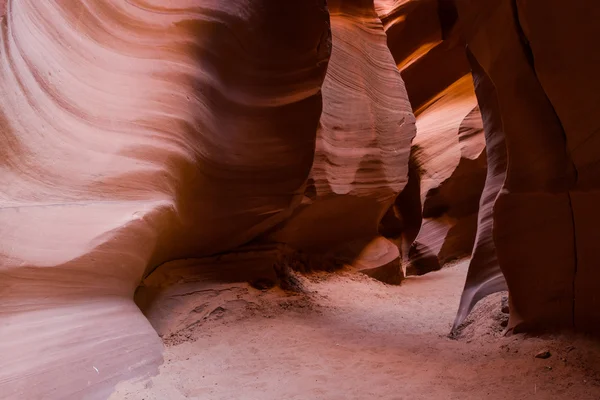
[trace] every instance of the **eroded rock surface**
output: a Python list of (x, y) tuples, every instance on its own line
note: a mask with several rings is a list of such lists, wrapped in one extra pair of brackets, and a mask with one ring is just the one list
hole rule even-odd
[[(375, 5), (388, 34), (388, 44), (405, 81), (410, 100), (417, 118), (417, 135), (413, 143), (411, 159), (414, 172), (410, 179), (417, 180), (395, 202), (393, 213), (388, 213), (381, 231), (390, 236), (401, 235), (400, 244), (409, 274), (423, 274), (440, 268), (448, 261), (469, 255), (472, 251), (477, 229), (477, 215), (486, 173), (485, 142), (483, 128), (464, 47), (456, 28), (456, 13), (438, 1), (400, 1), (378, 0)], [(418, 202), (420, 218), (413, 217)]]
[[(154, 314), (157, 299), (167, 295), (173, 276), (194, 284), (193, 271), (201, 268), (207, 285), (214, 281), (230, 283), (254, 279), (254, 272), (275, 280), (269, 262), (275, 262), (279, 246), (317, 253), (333, 249), (333, 255), (379, 279), (400, 280), (398, 248), (377, 233), (380, 218), (406, 184), (410, 143), (415, 133), (414, 120), (400, 74), (396, 68), (372, 2), (330, 2), (331, 20), (324, 2), (300, 2), (187, 0), (155, 1), (80, 0), (71, 2), (8, 0), (0, 38), (0, 275), (0, 351), (4, 363), (0, 375), (0, 392), (8, 398), (104, 398), (118, 380), (153, 372), (162, 357), (159, 338), (132, 300), (141, 279), (147, 276), (135, 299), (150, 318)], [(334, 32), (331, 68), (326, 76)]]
[(133, 302), (133, 293), (143, 275), (152, 268), (172, 259), (207, 256), (237, 247), (284, 220), (301, 200), (314, 155), (315, 134), (321, 113), (321, 88), (329, 55), (329, 19), (324, 2), (214, 1), (210, 0), (142, 1), (82, 0), (69, 2), (8, 0), (0, 36), (0, 228), (0, 350), (3, 366), (0, 372), (0, 393), (7, 398), (104, 398), (116, 381), (154, 370), (161, 357), (161, 344), (156, 334)]
[(477, 216), (481, 192), (485, 181), (486, 166), (485, 145), (480, 114), (473, 92), (472, 78), (467, 75), (455, 82), (417, 112), (417, 126), (418, 132), (413, 149), (420, 173), (420, 190), (423, 218), (420, 231), (409, 252), (410, 268), (419, 274), (438, 269), (446, 262), (469, 255), (472, 251), (477, 227)]
[(383, 220), (382, 231), (386, 236), (396, 237), (409, 274), (422, 274), (438, 269), (453, 259), (471, 255), (470, 268), (455, 324), (455, 329), (480, 299), (489, 294), (506, 289), (506, 284), (499, 267), (493, 237), (493, 219), (491, 215), (494, 203), (504, 179), (506, 167), (505, 143), (496, 133), (502, 129), (497, 117), (492, 117), (489, 110), (493, 105), (486, 102), (482, 104), (486, 112), (483, 122), (472, 82), (475, 78), (479, 97), (493, 89), (493, 84), (482, 77), (471, 77), (472, 66), (467, 58), (458, 12), (452, 1), (410, 1), (378, 0), (375, 5), (388, 34), (388, 43), (405, 81), (411, 102), (415, 110), (418, 131), (411, 153), (411, 175), (407, 187)]
[(323, 88), (323, 112), (317, 133), (315, 157), (302, 204), (280, 230), (271, 235), (272, 240), (284, 243), (299, 250), (326, 254), (333, 258), (341, 259), (359, 269), (390, 282), (399, 282), (401, 272), (398, 248), (378, 235), (378, 225), (385, 213), (405, 186), (408, 179), (408, 161), (411, 143), (415, 134), (415, 123), (404, 85), (387, 45), (382, 25), (374, 10), (372, 1), (328, 1), (331, 18), (333, 48)]
[(593, 112), (600, 107), (600, 82), (595, 71), (600, 63), (600, 55), (593, 50), (600, 28), (595, 22), (600, 15), (600, 4), (588, 0), (572, 7), (556, 2), (495, 0), (484, 4), (471, 0), (456, 2), (458, 13), (476, 68), (493, 83), (493, 89), (479, 98), (482, 108), (490, 111), (489, 119), (502, 120), (502, 129), (491, 135), (496, 141), (501, 134), (505, 135), (508, 164), (505, 181), (493, 208), (494, 240), (500, 267), (507, 281), (510, 294), (510, 328), (519, 329), (574, 327), (581, 330), (597, 331), (600, 323), (597, 293), (600, 271), (597, 267), (597, 253), (590, 244), (599, 219), (596, 204), (600, 187), (598, 163), (600, 156), (598, 120)]
[[(411, 273), (425, 273), (472, 251), (472, 259), (456, 322), (458, 326), (479, 299), (508, 285), (510, 292), (510, 329), (571, 328), (596, 332), (600, 326), (599, 271), (596, 244), (600, 195), (600, 127), (595, 111), (600, 108), (599, 52), (594, 52), (599, 34), (600, 5), (590, 0), (569, 8), (555, 0), (432, 1), (378, 0), (326, 1), (206, 0), (141, 1), (93, 0), (0, 0), (0, 386), (5, 398), (105, 398), (117, 381), (154, 372), (162, 357), (159, 334), (183, 332), (190, 321), (173, 312), (183, 303), (187, 312), (211, 314), (217, 309), (197, 309), (176, 298), (200, 291), (221, 296), (221, 287), (249, 280), (256, 288), (268, 287), (277, 279), (272, 268), (283, 250), (336, 260), (386, 282), (400, 281), (400, 256), (411, 263)], [(234, 307), (237, 300), (225, 289), (224, 301)]]
[(506, 282), (498, 261), (494, 239), (494, 229), (493, 208), (505, 179), (507, 165), (505, 137), (498, 102), (495, 96), (494, 84), (473, 57), (469, 50), (468, 57), (472, 67), (472, 72), (476, 93), (480, 104), (486, 141), (487, 171), (484, 189), (481, 195), (476, 238), (467, 276), (459, 307), (453, 328), (455, 331), (464, 320), (477, 302), (486, 296), (507, 289)]

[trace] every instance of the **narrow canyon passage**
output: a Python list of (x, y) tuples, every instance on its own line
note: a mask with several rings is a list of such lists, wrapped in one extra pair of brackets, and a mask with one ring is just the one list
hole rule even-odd
[(600, 253), (597, 248), (600, 219), (600, 50), (600, 1), (513, 0), (0, 0), (0, 400), (200, 399), (254, 400), (271, 399), (600, 399)]
[[(457, 308), (469, 261), (462, 261), (452, 266), (423, 276), (407, 278), (400, 286), (388, 285), (360, 274), (345, 272), (298, 275), (300, 292), (284, 292), (277, 288), (261, 291), (243, 284), (188, 294), (175, 313), (185, 315), (184, 329), (162, 339), (166, 342), (165, 360), (157, 376), (118, 384), (112, 400), (254, 399), (269, 400), (290, 399), (304, 400), (395, 399), (567, 399), (596, 400), (600, 391), (600, 365), (594, 361), (600, 359), (600, 346), (581, 338), (552, 337), (524, 339), (521, 335), (503, 336), (501, 304), (502, 293), (488, 297), (478, 305), (461, 333), (454, 339), (447, 337)], [(553, 355), (547, 360), (535, 358), (536, 353), (547, 348)], [(199, 304), (208, 307), (198, 312)]]

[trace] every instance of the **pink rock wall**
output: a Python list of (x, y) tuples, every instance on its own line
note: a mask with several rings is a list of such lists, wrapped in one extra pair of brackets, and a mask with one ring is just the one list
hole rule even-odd
[[(6, 368), (0, 370), (0, 392), (11, 398), (35, 398), (45, 395), (61, 398), (104, 398), (117, 381), (154, 371), (161, 359), (161, 345), (156, 333), (132, 300), (141, 278), (148, 276), (136, 299), (146, 313), (153, 313), (152, 300), (174, 276), (197, 269), (206, 280), (251, 280), (254, 273), (267, 273), (281, 243), (302, 251), (321, 253), (330, 247), (348, 263), (381, 279), (400, 278), (398, 248), (377, 234), (378, 222), (407, 182), (409, 147), (415, 133), (414, 120), (399, 72), (385, 43), (383, 29), (371, 2), (330, 2), (331, 20), (324, 2), (270, 2), (259, 0), (212, 1), (208, 0), (145, 1), (81, 0), (72, 3), (30, 0), (8, 0), (0, 34), (0, 142), (0, 200), (0, 348)], [(330, 55), (332, 64), (325, 78)], [(186, 263), (169, 262), (186, 258)]]
[(159, 338), (133, 302), (133, 293), (145, 272), (172, 259), (205, 256), (237, 247), (284, 220), (300, 200), (314, 156), (315, 134), (322, 108), (321, 89), (329, 56), (329, 18), (323, 2), (213, 1), (209, 0), (143, 1), (80, 0), (72, 2), (9, 0), (0, 35), (0, 221), (0, 351), (4, 363), (0, 373), (0, 393), (9, 398), (103, 398), (114, 382), (155, 369), (162, 353)]
[(496, 112), (491, 111), (490, 119), (502, 119), (508, 159), (506, 178), (493, 209), (494, 237), (499, 263), (510, 290), (511, 316), (509, 326), (515, 329), (574, 328), (587, 331), (597, 331), (600, 324), (597, 296), (599, 270), (591, 243), (598, 213), (595, 206), (596, 192), (600, 184), (596, 159), (600, 156), (598, 141), (598, 122), (594, 112), (599, 106), (599, 82), (594, 73), (600, 61), (598, 54), (592, 50), (600, 29), (595, 22), (600, 14), (600, 6), (595, 2), (585, 2), (572, 7), (556, 2), (495, 0), (485, 5), (475, 1), (456, 2), (465, 37), (479, 69), (493, 83), (494, 92), (480, 98), (480, 103), (499, 104)]
[(413, 143), (411, 158), (414, 173), (410, 179), (417, 180), (395, 201), (394, 210), (384, 218), (383, 233), (395, 238), (402, 250), (408, 274), (422, 274), (439, 269), (448, 261), (470, 255), (475, 242), (480, 195), (483, 189), (486, 173), (485, 141), (482, 123), (462, 40), (456, 27), (457, 13), (441, 1), (394, 1), (378, 0), (375, 5), (388, 35), (388, 44), (405, 81), (409, 97), (417, 118), (417, 135)]
[[(329, 1), (333, 47), (327, 74), (323, 86), (323, 112), (317, 132), (315, 159), (310, 173), (303, 203), (281, 229), (272, 235), (271, 239), (304, 251), (328, 254), (332, 257), (342, 259), (362, 270), (370, 270), (386, 281), (395, 282), (401, 279), (398, 248), (377, 235), (379, 222), (408, 181), (408, 161), (411, 143), (415, 134), (415, 123), (404, 85), (387, 45), (381, 22), (373, 10), (373, 1)], [(378, 267), (384, 267), (387, 271), (378, 271)]]

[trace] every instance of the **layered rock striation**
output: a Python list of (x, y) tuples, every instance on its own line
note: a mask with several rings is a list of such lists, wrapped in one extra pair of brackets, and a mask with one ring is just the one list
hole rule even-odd
[(457, 12), (446, 3), (437, 0), (417, 1), (401, 1), (379, 0), (376, 8), (386, 29), (388, 44), (405, 81), (409, 97), (417, 118), (417, 135), (413, 143), (411, 155), (412, 181), (407, 190), (396, 200), (393, 212), (388, 213), (382, 230), (387, 236), (399, 237), (408, 274), (422, 274), (439, 269), (449, 261), (470, 255), (474, 248), (480, 199), (486, 177), (486, 156), (483, 126), (462, 39), (456, 26)]
[(142, 278), (147, 277), (135, 297), (148, 318), (157, 313), (156, 302), (172, 282), (198, 282), (188, 276), (198, 269), (205, 282), (251, 280), (258, 275), (273, 275), (272, 266), (280, 246), (312, 254), (329, 254), (378, 278), (398, 281), (401, 277), (397, 248), (377, 233), (378, 222), (407, 182), (409, 147), (415, 133), (414, 120), (400, 74), (396, 68), (372, 1), (323, 2), (219, 1), (207, 0), (145, 1), (81, 0), (70, 2), (8, 0), (1, 24), (0, 43), (0, 292), (0, 350), (4, 362), (0, 377), (0, 391), (9, 398), (104, 398), (118, 381), (154, 371), (161, 359), (161, 345), (156, 332), (132, 300)]
[(8, 398), (104, 398), (114, 382), (154, 370), (161, 357), (161, 345), (156, 333), (133, 302), (133, 293), (143, 276), (160, 264), (175, 259), (206, 256), (238, 247), (283, 221), (301, 201), (306, 180), (313, 163), (316, 131), (322, 108), (321, 88), (330, 52), (329, 18), (324, 2), (208, 1), (139, 1), (83, 0), (71, 2), (8, 0), (0, 34), (0, 194), (0, 351), (4, 363), (0, 375), (0, 392)]
[(600, 62), (599, 53), (592, 50), (600, 29), (595, 22), (600, 15), (600, 7), (596, 2), (586, 1), (571, 8), (557, 2), (495, 0), (484, 5), (475, 1), (455, 2), (465, 37), (472, 55), (471, 62), (480, 79), (489, 82), (488, 89), (479, 98), (482, 109), (487, 108), (489, 120), (502, 123), (488, 133), (492, 141), (505, 140), (508, 161), (505, 179), (493, 208), (493, 233), (500, 268), (506, 279), (510, 293), (510, 327), (514, 329), (574, 328), (587, 331), (597, 331), (600, 323), (597, 293), (600, 272), (592, 243), (599, 216), (596, 205), (600, 185), (598, 164), (600, 133), (594, 111), (600, 106), (599, 95), (600, 83), (595, 72)]
[(408, 162), (411, 144), (415, 134), (415, 121), (402, 79), (387, 45), (382, 25), (374, 10), (373, 1), (328, 1), (331, 18), (333, 48), (326, 77), (323, 86), (323, 110), (316, 137), (315, 159), (309, 177), (303, 202), (281, 229), (270, 236), (271, 240), (283, 243), (301, 251), (321, 254), (344, 262), (389, 282), (397, 282), (402, 278), (398, 248), (378, 234), (378, 226), (383, 216), (406, 185), (408, 178)]

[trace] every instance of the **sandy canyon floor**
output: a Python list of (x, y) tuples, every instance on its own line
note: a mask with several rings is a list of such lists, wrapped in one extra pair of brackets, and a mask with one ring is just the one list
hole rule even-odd
[[(120, 384), (110, 399), (151, 400), (208, 399), (237, 400), (325, 399), (330, 400), (371, 399), (408, 400), (431, 399), (600, 399), (600, 344), (583, 337), (570, 336), (525, 337), (521, 335), (505, 336), (502, 321), (508, 318), (501, 311), (502, 294), (491, 296), (478, 306), (457, 338), (448, 337), (466, 274), (467, 262), (460, 262), (439, 272), (407, 279), (399, 286), (386, 285), (359, 274), (344, 272), (294, 275), (299, 291), (284, 291), (278, 288), (262, 291), (242, 284), (210, 293), (209, 312), (198, 313), (198, 318), (184, 329), (165, 336), (164, 362), (158, 375)], [(190, 319), (194, 314), (194, 302), (207, 300), (190, 296)], [(535, 354), (547, 349), (551, 355), (548, 359), (535, 358)]]

